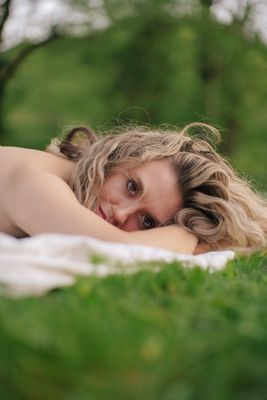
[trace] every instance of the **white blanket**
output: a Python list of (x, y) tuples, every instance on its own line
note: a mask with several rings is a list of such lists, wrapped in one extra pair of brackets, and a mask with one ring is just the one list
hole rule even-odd
[[(178, 260), (186, 267), (198, 266), (203, 269), (213, 271), (222, 269), (226, 264), (228, 260), (233, 259), (235, 253), (231, 251), (223, 251), (211, 252), (195, 256), (177, 253), (140, 245), (128, 245), (116, 243), (109, 243), (83, 236), (77, 236), (53, 234), (43, 234), (29, 238), (19, 239), (0, 233), (0, 279), (1, 291), (15, 296), (41, 295), (52, 289), (73, 284), (77, 275), (93, 275), (103, 276), (116, 273), (131, 273), (146, 267), (142, 262), (156, 261), (171, 261)], [(153, 263), (153, 268), (157, 271), (157, 263)]]

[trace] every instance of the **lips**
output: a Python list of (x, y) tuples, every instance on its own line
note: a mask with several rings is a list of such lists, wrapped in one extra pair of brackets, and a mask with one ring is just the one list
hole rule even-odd
[(99, 215), (102, 219), (107, 220), (107, 216), (106, 215), (102, 209), (103, 208), (99, 207)]

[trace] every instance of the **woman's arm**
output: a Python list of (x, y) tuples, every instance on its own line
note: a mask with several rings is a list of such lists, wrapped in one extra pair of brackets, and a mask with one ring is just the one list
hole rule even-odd
[(84, 235), (111, 242), (132, 243), (152, 246), (184, 253), (193, 253), (197, 245), (197, 240), (195, 236), (176, 226), (168, 226), (144, 231), (126, 232), (110, 224), (85, 207), (80, 205), (71, 189), (62, 179), (55, 175), (28, 165), (23, 165), (15, 169), (10, 176), (5, 189), (5, 206), (6, 214), (13, 223), (29, 235), (48, 232)]
[(136, 243), (154, 247), (163, 248), (168, 250), (182, 253), (193, 254), (197, 246), (198, 240), (195, 235), (188, 232), (184, 229), (175, 225), (165, 226), (166, 227), (154, 228), (149, 230), (129, 232), (130, 238), (130, 243)]

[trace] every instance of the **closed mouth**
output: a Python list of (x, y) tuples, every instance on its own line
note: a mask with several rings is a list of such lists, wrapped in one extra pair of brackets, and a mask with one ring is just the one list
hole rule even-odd
[(99, 215), (102, 219), (107, 220), (107, 216), (106, 215), (103, 211), (101, 207), (99, 207)]

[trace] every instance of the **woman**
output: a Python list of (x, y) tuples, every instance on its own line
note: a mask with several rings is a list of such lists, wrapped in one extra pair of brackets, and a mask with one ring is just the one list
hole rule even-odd
[(1, 147), (0, 152), (0, 166), (1, 170), (0, 185), (1, 194), (0, 205), (0, 231), (19, 237), (46, 232), (86, 235), (108, 241), (149, 245), (186, 253), (197, 253), (213, 248), (265, 246), (267, 242), (267, 206), (263, 199), (251, 189), (247, 183), (236, 175), (229, 163), (222, 158), (208, 141), (200, 138), (191, 138), (188, 133), (190, 128), (202, 128), (216, 136), (220, 135), (216, 129), (205, 124), (198, 123), (189, 125), (179, 132), (173, 131), (147, 131), (141, 128), (130, 129), (122, 133), (97, 138), (91, 131), (83, 127), (73, 129), (62, 141), (55, 139), (45, 152), (33, 150)]

